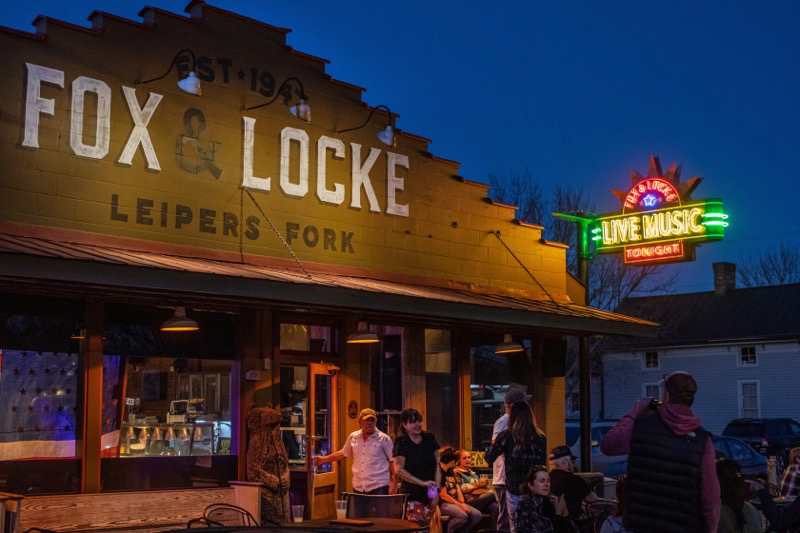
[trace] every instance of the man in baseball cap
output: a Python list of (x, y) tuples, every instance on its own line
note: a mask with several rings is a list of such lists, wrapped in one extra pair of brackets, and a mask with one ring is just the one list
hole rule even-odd
[(504, 402), (506, 406), (506, 412), (510, 411), (510, 406), (519, 401), (527, 402), (531, 400), (532, 396), (525, 393), (522, 389), (516, 388), (510, 388), (506, 394), (505, 393)]
[[(509, 531), (510, 527), (509, 523), (511, 519), (508, 513), (506, 501), (506, 487), (504, 457), (502, 455), (494, 461), (493, 466), (492, 484), (497, 498), (498, 506), (498, 514), (496, 528), (500, 531)], [(510, 385), (504, 397), (504, 404), (505, 410), (503, 415), (495, 421), (493, 428), (492, 441), (492, 445), (500, 433), (506, 430), (511, 409), (514, 403), (521, 401), (524, 402), (529, 402), (533, 396), (525, 394), (525, 391), (517, 386)]]
[(376, 428), (377, 416), (375, 411), (370, 408), (363, 408), (357, 419), (361, 429), (355, 431), (348, 436), (342, 449), (330, 455), (314, 457), (313, 461), (315, 466), (325, 463), (342, 460), (346, 457), (353, 457), (352, 472), (353, 492), (367, 494), (388, 495), (391, 478), (393, 474), (392, 453), (392, 442), (389, 436)]
[(577, 521), (581, 518), (582, 510), (582, 503), (584, 499), (591, 499), (591, 490), (587, 482), (575, 473), (575, 456), (567, 445), (561, 445), (553, 448), (548, 457), (550, 465), (551, 494), (558, 496), (563, 496), (570, 516), (573, 520)]

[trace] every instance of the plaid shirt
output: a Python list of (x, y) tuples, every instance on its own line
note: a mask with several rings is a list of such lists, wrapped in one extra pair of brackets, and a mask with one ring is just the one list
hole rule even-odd
[(499, 434), (494, 444), (490, 447), (485, 456), (487, 462), (492, 463), (502, 454), (504, 458), (506, 486), (508, 491), (514, 495), (521, 495), (520, 487), (525, 480), (531, 468), (535, 465), (546, 465), (546, 451), (547, 447), (546, 438), (543, 434), (538, 434), (518, 450), (514, 450), (514, 441), (509, 429)]
[(783, 495), (789, 497), (795, 497), (800, 496), (800, 465), (795, 464), (787, 467), (784, 474), (780, 487), (780, 489)]

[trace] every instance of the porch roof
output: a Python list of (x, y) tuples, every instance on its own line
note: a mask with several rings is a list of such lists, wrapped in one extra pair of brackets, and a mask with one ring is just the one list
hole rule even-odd
[[(230, 298), (298, 307), (310, 306), (333, 310), (355, 310), (366, 315), (391, 315), (427, 319), (435, 323), (470, 323), (483, 326), (495, 325), (516, 328), (540, 328), (570, 334), (603, 334), (655, 336), (658, 325), (653, 322), (576, 304), (563, 297), (552, 299), (548, 296), (431, 279), (413, 278), (404, 281), (359, 275), (332, 267), (314, 269), (315, 265), (306, 265), (309, 275), (289, 261), (258, 262), (255, 257), (228, 253), (213, 254), (209, 257), (193, 256), (191, 249), (122, 238), (91, 238), (92, 234), (54, 229), (50, 230), (6, 223), (0, 225), (0, 280), (34, 283), (55, 283), (62, 286), (95, 287), (101, 290), (125, 290), (192, 295), (209, 298)], [(208, 255), (208, 251), (196, 249), (194, 253)]]

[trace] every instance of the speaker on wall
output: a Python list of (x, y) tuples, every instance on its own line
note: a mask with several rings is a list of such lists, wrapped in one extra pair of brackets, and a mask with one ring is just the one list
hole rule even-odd
[(542, 373), (544, 377), (564, 377), (566, 369), (567, 342), (565, 338), (555, 337), (545, 337), (542, 342)]

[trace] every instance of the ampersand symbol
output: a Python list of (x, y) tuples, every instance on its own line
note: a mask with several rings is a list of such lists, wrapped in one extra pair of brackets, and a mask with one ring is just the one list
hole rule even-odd
[[(210, 149), (206, 152), (199, 140), (206, 127), (206, 119), (203, 112), (196, 108), (188, 108), (183, 116), (184, 132), (176, 142), (176, 155), (179, 165), (188, 172), (198, 174), (208, 170), (217, 181), (222, 176), (222, 170), (214, 164), (216, 153), (220, 143), (210, 141)], [(194, 154), (189, 154), (186, 149), (187, 145), (193, 150)]]

